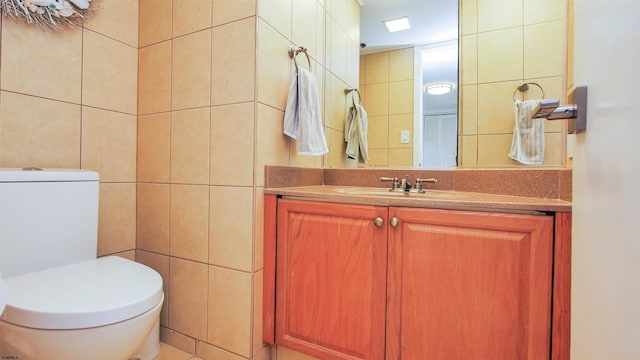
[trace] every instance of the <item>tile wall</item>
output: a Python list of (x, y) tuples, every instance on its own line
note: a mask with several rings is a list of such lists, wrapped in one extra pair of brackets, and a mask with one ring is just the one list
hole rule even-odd
[[(413, 166), (413, 144), (400, 144), (400, 130), (409, 129), (413, 132), (414, 98), (414, 49), (411, 47), (397, 50), (374, 53), (361, 56), (360, 61), (360, 87), (362, 91), (364, 105), (368, 115), (369, 134), (368, 138), (369, 152), (370, 159), (366, 166)], [(412, 133), (409, 139), (413, 139)]]
[[(345, 103), (344, 88), (358, 83), (359, 5), (355, 0), (200, 0), (196, 1), (140, 0), (140, 9), (137, 165), (137, 260), (158, 270), (163, 276), (167, 298), (161, 317), (162, 340), (174, 346), (207, 359), (266, 359), (272, 351), (261, 342), (262, 294), (262, 244), (264, 165), (290, 165), (319, 168), (323, 165), (348, 166), (344, 156), (343, 134)], [(295, 143), (282, 134), (282, 124), (293, 64), (287, 55), (287, 47), (294, 44), (309, 48), (312, 70), (318, 78), (327, 138), (332, 151), (323, 158), (297, 156)], [(298, 58), (299, 65), (307, 67), (306, 59), (302, 53)]]
[[(559, 98), (562, 105), (566, 103), (567, 75), (567, 0), (462, 0), (461, 5), (461, 94), (460, 109), (462, 121), (459, 131), (459, 154), (462, 167), (506, 167), (519, 165), (508, 157), (513, 131), (513, 92), (523, 81), (540, 83), (545, 91), (545, 98)], [(545, 140), (546, 144), (544, 165), (564, 167), (566, 150), (566, 126), (564, 121), (545, 121)], [(540, 90), (533, 86), (521, 99), (540, 98)]]
[(104, 2), (96, 17), (88, 21), (83, 27), (72, 26), (62, 31), (44, 31), (23, 22), (17, 22), (5, 17), (1, 17), (0, 102), (0, 167), (55, 167), (88, 169), (100, 172), (100, 207), (98, 255), (117, 254), (133, 259), (136, 245), (136, 143), (138, 32), (138, 0), (110, 0)]

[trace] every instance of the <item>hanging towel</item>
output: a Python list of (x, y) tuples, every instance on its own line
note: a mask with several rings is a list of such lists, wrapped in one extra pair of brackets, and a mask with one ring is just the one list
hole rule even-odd
[(523, 164), (532, 165), (542, 164), (544, 157), (544, 148), (545, 144), (544, 137), (544, 118), (532, 118), (532, 114), (536, 107), (540, 104), (540, 100), (528, 100), (524, 101), (516, 100), (515, 105), (515, 124), (511, 148), (509, 153), (509, 157)]
[(317, 81), (314, 75), (306, 69), (299, 67), (293, 77), (289, 91), (284, 120), (284, 134), (292, 138), (297, 140), (297, 152), (301, 155), (322, 155), (328, 153), (328, 148), (323, 128), (320, 109)]
[(368, 162), (368, 120), (366, 111), (362, 105), (354, 103), (348, 110), (345, 122), (345, 131), (344, 129), (345, 142), (347, 142), (346, 153), (350, 159), (357, 159), (360, 163), (364, 163)]

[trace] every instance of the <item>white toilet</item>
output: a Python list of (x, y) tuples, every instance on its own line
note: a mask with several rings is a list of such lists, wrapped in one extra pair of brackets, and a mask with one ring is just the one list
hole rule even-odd
[(144, 265), (115, 256), (96, 259), (99, 185), (97, 173), (79, 170), (34, 170), (0, 169), (0, 272), (7, 291), (0, 290), (0, 305), (7, 303), (3, 312), (0, 308), (0, 358), (12, 358), (24, 360), (89, 359), (100, 360), (152, 359), (159, 353), (159, 314), (163, 302), (162, 279), (156, 271)]

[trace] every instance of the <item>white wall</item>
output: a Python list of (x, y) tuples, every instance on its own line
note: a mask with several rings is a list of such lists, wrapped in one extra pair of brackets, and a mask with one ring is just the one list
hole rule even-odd
[(575, 85), (588, 85), (588, 130), (578, 136), (575, 150), (573, 184), (574, 196), (572, 313), (572, 359), (640, 359), (640, 163), (638, 147), (640, 132), (640, 114), (638, 110), (638, 91), (640, 48), (640, 22), (636, 19), (640, 11), (640, 2), (636, 0), (575, 0)]

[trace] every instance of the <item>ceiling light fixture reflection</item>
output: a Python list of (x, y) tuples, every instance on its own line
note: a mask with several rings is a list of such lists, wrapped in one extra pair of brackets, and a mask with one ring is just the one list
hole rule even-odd
[(437, 83), (433, 83), (425, 85), (425, 90), (428, 94), (433, 95), (442, 95), (451, 92), (453, 88), (453, 84), (451, 83), (443, 82), (439, 82)]
[(385, 20), (384, 23), (386, 26), (389, 32), (395, 32), (410, 29), (411, 27), (407, 16), (399, 18), (390, 20)]

